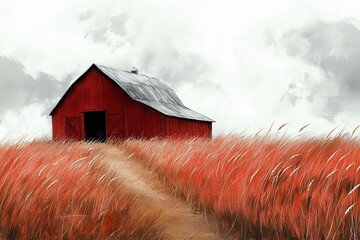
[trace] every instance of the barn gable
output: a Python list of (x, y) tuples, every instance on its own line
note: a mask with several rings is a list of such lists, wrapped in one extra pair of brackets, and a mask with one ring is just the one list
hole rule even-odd
[[(84, 74), (94, 67), (95, 67), (112, 80), (130, 96), (134, 100), (152, 108), (157, 111), (167, 116), (207, 122), (214, 122), (213, 120), (197, 112), (186, 107), (181, 101), (172, 89), (157, 79), (146, 75), (133, 73), (129, 71), (124, 71), (100, 65), (93, 64)], [(61, 99), (51, 112), (51, 116), (61, 102)], [(66, 94), (65, 95), (61, 98), (64, 98)], [(75, 81), (73, 85), (77, 82)]]

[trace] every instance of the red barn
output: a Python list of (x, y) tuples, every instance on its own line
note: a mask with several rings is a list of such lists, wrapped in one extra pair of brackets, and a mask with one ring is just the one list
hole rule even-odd
[(99, 140), (104, 141), (111, 138), (120, 139), (131, 137), (140, 137), (145, 138), (173, 136), (188, 136), (211, 137), (213, 120), (184, 106), (173, 90), (155, 78), (140, 74), (135, 71), (123, 71), (99, 65), (94, 64), (73, 83), (51, 112), (52, 119), (53, 139), (58, 140), (70, 138), (78, 140)]

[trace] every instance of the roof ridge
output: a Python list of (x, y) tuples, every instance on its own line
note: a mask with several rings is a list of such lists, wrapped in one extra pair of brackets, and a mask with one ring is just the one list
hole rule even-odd
[(155, 77), (149, 76), (145, 74), (139, 73), (135, 74), (137, 73), (132, 73), (132, 72), (128, 70), (124, 70), (116, 68), (103, 65), (99, 64), (95, 64), (94, 62), (94, 65), (106, 68), (109, 68), (113, 70), (125, 72), (132, 74), (140, 75), (146, 77), (150, 79), (153, 79), (158, 81), (161, 82), (160, 79), (159, 79)]

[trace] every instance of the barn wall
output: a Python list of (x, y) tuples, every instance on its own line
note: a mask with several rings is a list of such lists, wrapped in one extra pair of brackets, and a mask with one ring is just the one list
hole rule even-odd
[(206, 122), (191, 120), (184, 119), (172, 117), (166, 117), (166, 132), (168, 136), (183, 137), (211, 137), (212, 135), (212, 123), (210, 122)]
[(156, 136), (165, 136), (165, 117), (160, 113), (140, 103), (133, 100), (115, 83), (102, 74), (98, 69), (94, 67), (81, 77), (70, 89), (57, 108), (52, 114), (53, 132), (53, 139), (66, 139), (66, 124), (65, 119), (69, 117), (79, 117), (80, 121), (80, 128), (81, 136), (79, 140), (84, 139), (83, 111), (92, 111), (105, 110), (107, 114), (124, 113), (124, 137), (143, 137), (148, 138)]

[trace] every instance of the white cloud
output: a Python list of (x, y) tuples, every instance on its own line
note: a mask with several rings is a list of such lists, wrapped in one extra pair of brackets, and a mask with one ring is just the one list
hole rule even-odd
[(43, 106), (40, 104), (31, 104), (18, 111), (12, 111), (10, 110), (5, 113), (2, 119), (0, 126), (0, 139), (5, 140), (17, 140), (21, 138), (25, 140), (29, 140), (35, 138), (40, 138), (44, 137), (49, 138), (51, 137), (51, 128), (50, 119), (46, 116), (42, 114), (43, 110)]

